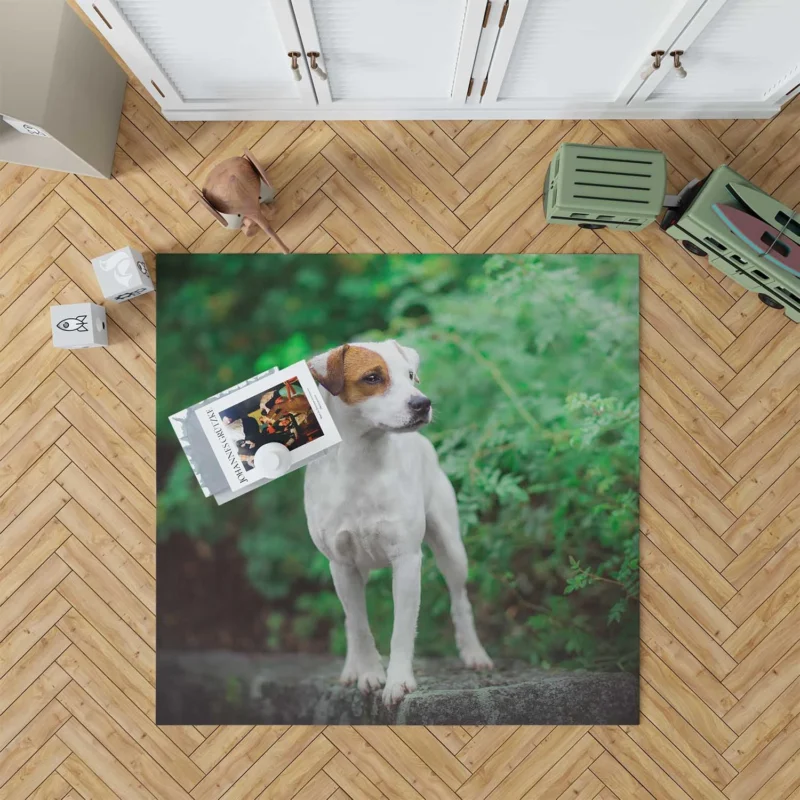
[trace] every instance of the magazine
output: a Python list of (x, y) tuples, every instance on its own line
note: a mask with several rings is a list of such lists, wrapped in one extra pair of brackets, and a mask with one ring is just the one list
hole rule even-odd
[[(194, 414), (226, 481), (228, 492), (239, 493), (276, 477), (264, 467), (266, 452), (286, 455), (281, 474), (300, 468), (342, 440), (306, 363), (299, 362), (287, 368), (267, 374), (231, 392), (225, 392), (208, 402), (194, 406)], [(221, 493), (227, 497), (227, 492), (218, 488), (213, 494)]]

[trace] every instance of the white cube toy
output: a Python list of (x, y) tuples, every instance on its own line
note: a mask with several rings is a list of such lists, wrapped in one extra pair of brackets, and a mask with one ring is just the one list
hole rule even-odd
[(92, 260), (93, 267), (104, 298), (118, 302), (129, 300), (140, 295), (155, 290), (143, 256), (137, 251), (128, 246), (121, 249), (98, 257)]
[(92, 303), (88, 302), (68, 305), (56, 305), (50, 307), (53, 342), (54, 347), (67, 349), (106, 346), (108, 342), (105, 308)]

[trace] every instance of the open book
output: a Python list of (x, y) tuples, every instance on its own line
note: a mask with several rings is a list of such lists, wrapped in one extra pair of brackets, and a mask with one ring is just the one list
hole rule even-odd
[(222, 504), (276, 478), (275, 465), (266, 456), (280, 455), (278, 474), (285, 474), (299, 468), (324, 455), (340, 442), (341, 438), (306, 363), (302, 361), (282, 370), (274, 368), (202, 401), (170, 416), (170, 421), (204, 494)]

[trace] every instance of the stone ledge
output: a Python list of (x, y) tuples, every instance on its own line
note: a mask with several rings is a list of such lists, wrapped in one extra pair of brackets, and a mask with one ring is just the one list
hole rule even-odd
[(213, 652), (162, 652), (158, 654), (157, 721), (160, 725), (181, 724), (376, 724), (473, 725), (638, 724), (638, 677), (629, 673), (540, 670), (518, 661), (501, 661), (491, 673), (477, 673), (467, 670), (455, 659), (417, 659), (414, 667), (419, 689), (405, 698), (395, 710), (384, 707), (377, 692), (364, 698), (356, 688), (340, 686), (337, 681), (343, 660), (334, 657), (303, 655), (251, 655), (217, 651)]

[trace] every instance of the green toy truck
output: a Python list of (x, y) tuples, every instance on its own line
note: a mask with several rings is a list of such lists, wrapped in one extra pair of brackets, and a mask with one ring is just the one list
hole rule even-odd
[(697, 256), (708, 256), (710, 263), (744, 287), (757, 293), (762, 302), (773, 308), (782, 308), (790, 319), (800, 323), (800, 276), (779, 267), (762, 257), (728, 227), (714, 209), (714, 205), (725, 205), (748, 211), (735, 192), (727, 187), (745, 186), (764, 194), (755, 186), (729, 167), (721, 166), (713, 171), (703, 180), (687, 187), (681, 194), (678, 206), (667, 211), (660, 224), (661, 229), (682, 244), (685, 249)]
[[(790, 319), (800, 322), (800, 218), (727, 166), (717, 168), (701, 181), (693, 180), (677, 195), (666, 195), (666, 158), (661, 151), (563, 143), (558, 149), (547, 171), (543, 194), (547, 223), (568, 224), (591, 229), (609, 228), (638, 231), (655, 221), (663, 209), (667, 209), (660, 223), (660, 228), (695, 256), (708, 257), (711, 264), (747, 289), (755, 292), (766, 305), (783, 310)], [(747, 231), (740, 230), (732, 220), (743, 220)]]
[(666, 178), (666, 160), (663, 153), (653, 150), (633, 149), (564, 143), (559, 148), (548, 169), (544, 187), (544, 203), (547, 221), (551, 223), (576, 224), (580, 227), (593, 229), (606, 227), (625, 230), (640, 230), (655, 221), (665, 202)]

